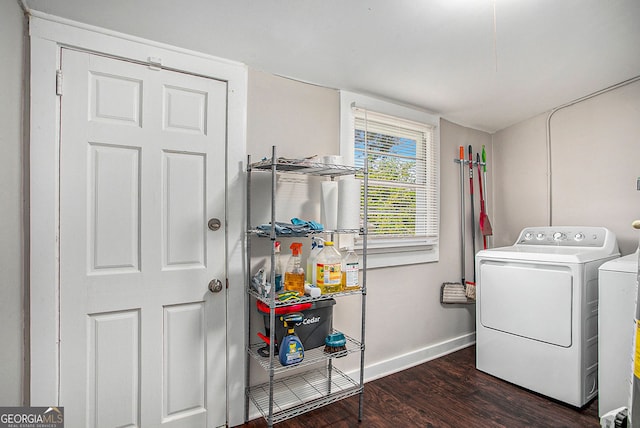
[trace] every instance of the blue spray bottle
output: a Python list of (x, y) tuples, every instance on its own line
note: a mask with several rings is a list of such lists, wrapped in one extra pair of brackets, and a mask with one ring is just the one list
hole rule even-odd
[(282, 340), (279, 346), (279, 358), (280, 362), (283, 366), (296, 364), (301, 362), (304, 358), (304, 349), (302, 343), (295, 333), (294, 326), (301, 323), (303, 319), (303, 314), (299, 312), (292, 312), (281, 317), (281, 319), (284, 323), (284, 327), (287, 329), (287, 335)]

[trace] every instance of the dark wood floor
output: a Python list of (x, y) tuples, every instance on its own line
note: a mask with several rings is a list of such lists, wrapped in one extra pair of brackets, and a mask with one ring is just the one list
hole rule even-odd
[[(599, 427), (597, 398), (581, 410), (549, 399), (493, 377), (475, 369), (475, 347), (470, 347), (446, 356), (398, 373), (365, 384), (363, 423), (358, 423), (358, 397), (352, 397), (276, 425), (280, 428), (351, 427), (375, 428), (434, 427), (506, 427), (510, 428), (533, 427), (574, 427), (578, 428)], [(259, 418), (241, 426), (254, 428), (267, 426), (265, 419)]]

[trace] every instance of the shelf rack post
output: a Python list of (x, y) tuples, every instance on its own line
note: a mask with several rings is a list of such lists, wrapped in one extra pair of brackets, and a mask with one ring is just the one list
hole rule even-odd
[[(245, 269), (246, 267), (245, 289), (251, 282), (251, 240), (249, 235), (249, 231), (251, 227), (251, 213), (250, 209), (251, 205), (250, 201), (251, 197), (250, 191), (251, 187), (251, 156), (247, 155), (247, 165), (246, 169), (247, 173), (246, 180), (246, 219), (245, 242)], [(248, 350), (251, 342), (250, 333), (250, 306), (251, 298), (245, 291), (245, 324), (245, 349)], [(245, 364), (245, 422), (249, 421), (249, 394), (247, 393), (250, 383), (250, 364)]]
[(363, 418), (364, 392), (364, 368), (365, 346), (366, 302), (367, 266), (368, 212), (368, 177), (369, 173), (368, 168), (368, 156), (365, 156), (363, 168), (363, 218), (362, 239), (363, 243), (362, 250), (362, 266), (363, 274), (361, 302), (361, 335), (360, 339), (361, 345), (360, 372), (360, 382), (361, 390), (359, 396), (359, 410), (358, 419), (360, 423)]
[[(275, 297), (276, 293), (275, 288), (275, 254), (273, 250), (271, 251), (270, 280), (271, 285), (270, 290), (269, 320), (270, 330), (269, 355), (275, 356)], [(270, 240), (271, 248), (274, 248), (276, 237), (275, 225), (276, 213), (276, 205), (275, 201), (276, 189), (276, 168), (277, 164), (276, 149), (276, 145), (272, 146), (271, 167), (271, 219)], [(267, 421), (269, 428), (273, 427), (273, 415), (274, 379), (275, 375), (274, 368), (274, 358), (270, 358), (269, 369), (269, 404), (268, 417)]]

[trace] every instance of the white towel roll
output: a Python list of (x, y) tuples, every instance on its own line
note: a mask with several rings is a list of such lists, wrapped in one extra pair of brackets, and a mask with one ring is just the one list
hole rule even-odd
[(338, 210), (337, 225), (338, 229), (345, 230), (352, 229), (357, 231), (360, 227), (360, 180), (353, 177), (343, 177), (338, 183)]
[(321, 222), (326, 230), (337, 230), (338, 208), (338, 182), (334, 181), (321, 181)]

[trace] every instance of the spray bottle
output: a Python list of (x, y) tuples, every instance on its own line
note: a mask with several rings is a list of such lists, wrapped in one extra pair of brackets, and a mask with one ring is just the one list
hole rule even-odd
[(297, 242), (293, 242), (290, 247), (292, 254), (288, 262), (284, 278), (284, 289), (287, 291), (293, 291), (297, 292), (299, 296), (303, 296), (305, 291), (304, 288), (305, 277), (304, 270), (301, 263), (302, 243)]
[(312, 237), (312, 247), (308, 258), (307, 259), (307, 268), (306, 272), (307, 276), (306, 281), (314, 286), (317, 286), (317, 272), (315, 268), (315, 261), (318, 255), (324, 247), (324, 239), (317, 237)]
[(295, 333), (294, 326), (301, 323), (303, 320), (303, 314), (299, 312), (293, 312), (280, 317), (284, 324), (285, 329), (287, 329), (287, 335), (282, 340), (279, 346), (279, 357), (280, 363), (284, 366), (300, 363), (304, 358), (304, 349), (302, 343)]

